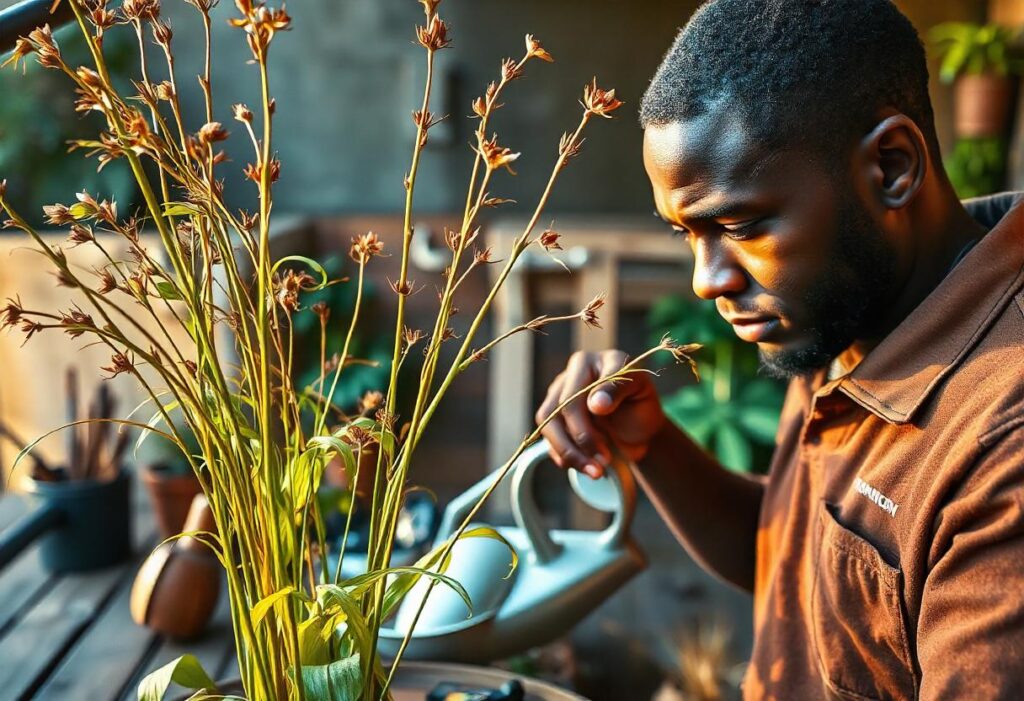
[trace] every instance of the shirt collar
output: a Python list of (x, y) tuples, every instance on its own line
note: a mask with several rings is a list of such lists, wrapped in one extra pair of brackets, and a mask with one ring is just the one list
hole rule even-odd
[(838, 381), (838, 389), (863, 406), (888, 422), (899, 424), (908, 423), (945, 377), (955, 369), (980, 340), (1013, 296), (1024, 284), (1024, 199), (1017, 201), (989, 233), (973, 246), (932, 293), (846, 376)]

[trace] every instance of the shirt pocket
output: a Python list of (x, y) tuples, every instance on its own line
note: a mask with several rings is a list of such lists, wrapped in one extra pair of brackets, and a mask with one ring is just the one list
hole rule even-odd
[(916, 683), (912, 669), (901, 601), (901, 571), (886, 561), (874, 546), (839, 523), (834, 516), (835, 507), (821, 501), (819, 519), (821, 537), (811, 597), (813, 643), (830, 698), (857, 701), (902, 701), (916, 698)]

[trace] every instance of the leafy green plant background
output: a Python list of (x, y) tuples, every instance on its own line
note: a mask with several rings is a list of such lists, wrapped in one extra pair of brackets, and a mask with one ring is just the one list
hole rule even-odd
[(959, 138), (953, 148), (951, 153), (945, 160), (946, 171), (958, 196), (965, 199), (994, 193), (1004, 189), (1009, 144), (1004, 137)]
[(1024, 61), (1013, 52), (1013, 44), (1021, 32), (995, 24), (980, 25), (968, 22), (947, 22), (934, 26), (928, 33), (928, 38), (941, 58), (940, 77), (943, 82), (952, 83), (958, 75), (992, 73), (1000, 75), (1020, 74), (1024, 67)]
[[(27, 211), (34, 225), (42, 224), (41, 204), (72, 201), (74, 193), (84, 189), (103, 198), (117, 200), (123, 213), (131, 211), (131, 203), (138, 200), (136, 184), (129, 169), (114, 163), (98, 173), (96, 159), (86, 159), (81, 152), (75, 157), (67, 157), (68, 139), (95, 138), (95, 117), (76, 113), (66, 77), (58, 71), (45, 70), (33, 60), (26, 60), (24, 72), (7, 69), (0, 71), (0, 173), (18, 173), (8, 184), (12, 198), (40, 205)], [(113, 75), (127, 75), (132, 55), (132, 42), (126, 33), (111, 33), (103, 47)], [(56, 38), (64, 54), (70, 57), (86, 56), (87, 52), (80, 34), (72, 27), (56, 32)]]
[(783, 382), (758, 375), (759, 362), (755, 345), (737, 339), (731, 327), (717, 312), (714, 303), (673, 296), (660, 299), (651, 310), (648, 321), (656, 339), (666, 333), (704, 346), (698, 357), (701, 379), (698, 384), (685, 386), (662, 400), (667, 416), (703, 447), (713, 453), (725, 467), (742, 472), (764, 472), (768, 467), (785, 391)]
[[(363, 312), (357, 332), (353, 336), (349, 355), (372, 364), (359, 363), (346, 369), (345, 381), (338, 383), (332, 399), (333, 403), (346, 412), (352, 412), (364, 394), (371, 390), (384, 391), (388, 384), (392, 351), (389, 333), (378, 322), (381, 316), (378, 301), (378, 289), (369, 281), (364, 288)], [(323, 300), (332, 312), (327, 328), (327, 348), (341, 348), (344, 344), (344, 336), (350, 324), (357, 288), (355, 282), (345, 281), (331, 285), (320, 291), (305, 295), (303, 299), (305, 310), (294, 315), (292, 321), (296, 339), (295, 379), (297, 387), (318, 387), (320, 375), (320, 319), (308, 308)], [(324, 269), (332, 280), (340, 280), (348, 271), (343, 260), (337, 256), (324, 261)]]

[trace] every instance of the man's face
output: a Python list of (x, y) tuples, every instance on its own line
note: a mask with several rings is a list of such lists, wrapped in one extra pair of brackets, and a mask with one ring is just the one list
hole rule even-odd
[(879, 318), (885, 300), (892, 291), (895, 275), (893, 249), (856, 194), (847, 174), (827, 168), (804, 148), (770, 150), (754, 142), (739, 120), (723, 110), (713, 110), (703, 117), (646, 129), (643, 153), (659, 215), (688, 240), (694, 253), (693, 289), (700, 298), (715, 300), (719, 313), (730, 322), (740, 339), (757, 343), (765, 372), (787, 378), (821, 367), (856, 340), (871, 337), (871, 320)]

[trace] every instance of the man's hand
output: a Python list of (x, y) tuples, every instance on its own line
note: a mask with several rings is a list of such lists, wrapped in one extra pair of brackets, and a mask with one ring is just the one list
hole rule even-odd
[[(667, 423), (656, 389), (646, 373), (636, 373), (627, 381), (598, 385), (587, 395), (579, 397), (543, 428), (542, 434), (549, 442), (552, 459), (562, 468), (575, 468), (594, 478), (600, 477), (611, 460), (610, 440), (628, 459), (637, 462), (646, 455), (650, 441)], [(565, 370), (556, 377), (535, 417), (539, 426), (563, 401), (595, 381), (619, 371), (629, 359), (624, 352), (611, 350), (602, 352), (576, 352), (570, 359)]]

